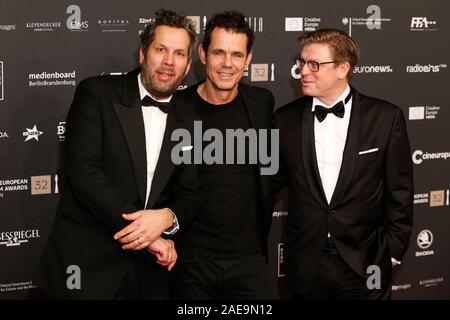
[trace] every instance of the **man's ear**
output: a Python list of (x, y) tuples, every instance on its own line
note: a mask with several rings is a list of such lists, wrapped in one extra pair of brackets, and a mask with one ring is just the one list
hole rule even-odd
[(139, 60), (141, 67), (143, 62), (144, 61), (145, 55), (143, 51), (143, 49), (144, 48), (140, 47), (139, 52)]
[(188, 74), (188, 73), (190, 69), (192, 61), (192, 58), (190, 58), (187, 65), (185, 73), (184, 77), (185, 76)]
[(347, 78), (347, 74), (353, 70), (350, 70), (350, 64), (347, 62), (343, 62), (339, 64), (338, 69), (338, 79), (342, 80), (343, 79)]
[(245, 65), (246, 69), (247, 69), (250, 64), (252, 57), (253, 51), (251, 50), (248, 55), (246, 61)]
[(201, 44), (199, 44), (198, 49), (198, 53), (200, 60), (203, 64), (206, 64), (206, 53), (204, 49), (203, 50), (203, 45)]

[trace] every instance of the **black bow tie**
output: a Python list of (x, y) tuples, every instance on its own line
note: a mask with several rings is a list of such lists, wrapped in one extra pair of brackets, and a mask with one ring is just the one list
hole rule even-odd
[(149, 96), (147, 95), (142, 99), (141, 104), (143, 106), (149, 107), (148, 106), (154, 107), (158, 107), (162, 112), (167, 113), (170, 111), (171, 102), (162, 102), (156, 101)]
[[(315, 106), (315, 110), (314, 113), (316, 116), (319, 122), (322, 122), (326, 117), (329, 113), (333, 113), (335, 115), (340, 118), (344, 118), (343, 117), (345, 113), (345, 106), (343, 102), (339, 100), (339, 102), (335, 104), (332, 108), (326, 108), (322, 106), (318, 105)], [(351, 96), (351, 92), (350, 92), (345, 99), (345, 103), (346, 103), (350, 100)]]

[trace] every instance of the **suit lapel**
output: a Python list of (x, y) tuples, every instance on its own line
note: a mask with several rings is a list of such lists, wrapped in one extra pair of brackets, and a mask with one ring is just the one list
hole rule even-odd
[[(250, 124), (250, 128), (257, 129), (268, 129), (263, 117), (263, 115), (260, 109), (258, 109), (260, 105), (258, 103), (259, 97), (254, 95), (251, 90), (247, 90), (247, 86), (243, 83), (239, 83), (239, 93), (241, 96), (248, 115)], [(271, 192), (269, 184), (265, 183), (265, 178), (261, 174), (261, 165), (260, 161), (257, 161), (257, 177), (259, 178), (259, 182), (262, 198), (264, 201), (268, 198), (268, 194)], [(270, 139), (270, 133), (266, 138)], [(272, 152), (269, 148), (268, 152)], [(270, 143), (268, 147), (270, 148)]]
[(303, 111), (302, 128), (300, 133), (301, 135), (301, 145), (304, 169), (307, 182), (312, 193), (316, 200), (320, 203), (327, 205), (326, 197), (323, 188), (318, 167), (315, 146), (314, 123), (314, 116), (312, 112), (311, 113), (312, 98), (308, 98), (308, 101)]
[(364, 111), (364, 105), (358, 92), (352, 88), (353, 94), (352, 107), (351, 114), (345, 147), (341, 167), (338, 179), (330, 204), (333, 207), (337, 205), (341, 200), (351, 183), (358, 159), (358, 153), (360, 142), (360, 138), (361, 128)]
[(239, 85), (239, 93), (241, 96), (244, 102), (244, 106), (246, 109), (249, 119), (250, 123), (250, 127), (256, 129), (265, 128), (261, 118), (258, 116), (262, 113), (258, 111), (258, 104), (254, 102), (256, 101), (257, 97), (252, 97), (250, 96), (250, 92), (246, 90), (246, 88), (241, 82)]
[(146, 155), (145, 132), (142, 111), (140, 105), (140, 99), (137, 78), (139, 70), (135, 70), (126, 74), (122, 90), (121, 101), (113, 105), (116, 112), (124, 134), (133, 164), (139, 194), (142, 204), (144, 204), (146, 192), (147, 164)]
[(171, 141), (171, 136), (173, 131), (178, 128), (183, 128), (188, 129), (192, 133), (194, 120), (200, 120), (190, 113), (194, 104), (194, 99), (195, 95), (191, 94), (192, 90), (196, 90), (197, 84), (173, 95), (171, 101), (172, 107), (167, 116), (167, 120), (161, 148), (154, 176), (152, 182), (151, 190), (147, 205), (147, 209), (154, 207), (165, 187), (175, 167), (171, 158), (171, 153), (174, 146), (180, 142), (176, 141)]

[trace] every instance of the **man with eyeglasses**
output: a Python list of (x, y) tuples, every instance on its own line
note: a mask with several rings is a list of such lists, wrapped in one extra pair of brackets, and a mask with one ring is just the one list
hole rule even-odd
[(305, 96), (278, 109), (275, 117), (280, 133), (280, 171), (274, 179), (274, 190), (286, 184), (289, 189), (289, 211), (285, 250), (286, 272), (294, 297), (298, 299), (389, 299), (391, 292), (391, 278), (393, 266), (400, 263), (406, 250), (412, 227), (413, 187), (413, 177), (410, 149), (404, 117), (400, 108), (388, 102), (361, 94), (349, 85), (350, 75), (358, 60), (359, 49), (355, 41), (343, 32), (335, 29), (322, 29), (317, 31), (303, 33), (298, 39), (303, 47), (297, 63), (301, 76), (301, 87)]

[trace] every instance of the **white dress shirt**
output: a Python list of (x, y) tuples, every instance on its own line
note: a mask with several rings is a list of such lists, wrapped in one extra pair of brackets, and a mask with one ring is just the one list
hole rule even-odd
[(341, 167), (351, 113), (352, 103), (352, 98), (345, 104), (344, 100), (350, 92), (350, 88), (348, 85), (343, 93), (329, 106), (326, 105), (317, 98), (313, 98), (312, 109), (313, 113), (317, 104), (325, 107), (330, 108), (341, 100), (345, 106), (344, 118), (340, 118), (331, 113), (320, 123), (316, 117), (314, 117), (314, 125), (315, 145), (318, 167), (322, 184), (328, 204), (330, 202), (335, 189)]
[[(157, 107), (151, 107), (141, 106), (142, 110), (144, 123), (146, 147), (147, 171), (147, 179), (146, 192), (145, 207), (147, 206), (152, 184), (152, 182), (159, 156), (163, 140), (166, 124), (167, 114), (163, 112)], [(141, 72), (138, 75), (138, 83), (140, 96), (141, 100), (147, 95), (157, 101), (164, 102), (170, 102), (171, 97), (161, 100), (159, 100), (152, 96), (144, 87), (141, 80)]]
[[(319, 105), (330, 108), (340, 101), (344, 102), (345, 110), (344, 117), (340, 118), (331, 113), (320, 123), (316, 117), (314, 117), (314, 125), (315, 147), (318, 167), (322, 184), (328, 204), (329, 204), (335, 189), (341, 166), (347, 135), (350, 118), (352, 102), (352, 97), (346, 104), (344, 100), (350, 92), (350, 88), (347, 84), (347, 87), (341, 95), (329, 106), (328, 106), (315, 97), (313, 98), (312, 107), (312, 112), (316, 111), (314, 106)], [(328, 233), (327, 237), (330, 237), (330, 233)]]

